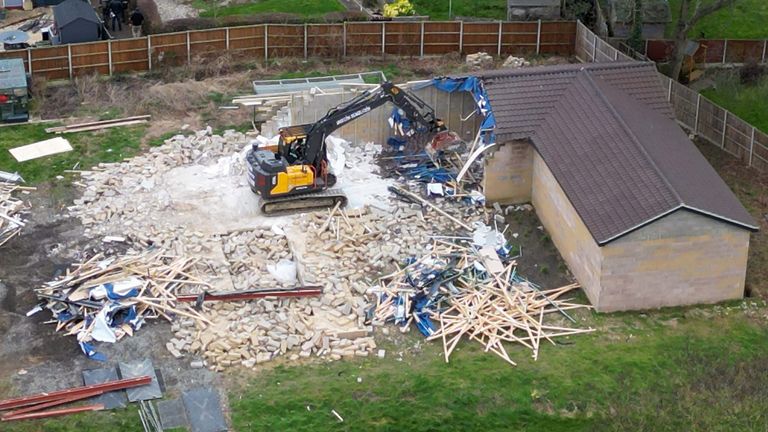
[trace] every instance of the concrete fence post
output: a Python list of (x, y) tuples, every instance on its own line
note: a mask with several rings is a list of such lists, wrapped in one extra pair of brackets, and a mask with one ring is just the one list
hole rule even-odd
[(536, 54), (539, 55), (541, 50), (541, 39), (542, 21), (540, 18), (538, 21), (537, 29), (536, 50)]
[(698, 126), (700, 115), (701, 94), (699, 92), (697, 95), (696, 111), (695, 114), (695, 119), (693, 127), (693, 131), (695, 135), (698, 133)]
[(592, 61), (590, 62), (597, 62), (596, 56), (597, 52), (597, 43), (598, 39), (596, 35), (594, 34), (592, 34), (593, 49), (592, 52)]
[(106, 41), (108, 42), (108, 66), (109, 76), (113, 76), (113, 70), (112, 49), (112, 40), (110, 39)]
[(71, 80), (73, 77), (73, 68), (72, 59), (71, 44), (67, 44), (67, 51), (68, 65), (68, 69), (69, 79)]
[(724, 148), (726, 140), (727, 125), (729, 112), (728, 111), (724, 109), (725, 115), (724, 113), (723, 126), (721, 148), (725, 149)]
[(725, 64), (726, 62), (726, 57), (728, 45), (728, 39), (726, 39), (725, 38), (724, 43), (722, 58), (722, 64)]
[(308, 24), (304, 22), (304, 29), (303, 27), (304, 33), (304, 39), (303, 54), (305, 59), (309, 58), (308, 57)]
[(152, 52), (151, 35), (147, 35), (147, 54), (148, 70), (151, 71), (153, 66), (152, 61), (152, 55), (151, 57)]
[(767, 38), (764, 42), (763, 50), (762, 52), (761, 63), (765, 63), (766, 61), (766, 52), (768, 48), (768, 40)]
[(460, 56), (463, 52), (463, 48), (464, 28), (464, 22), (460, 20), (459, 44), (459, 52)]
[(188, 64), (192, 65), (191, 64), (191, 40), (190, 31), (186, 31), (186, 40), (187, 58)]
[(268, 28), (268, 24), (264, 24), (264, 52), (265, 62), (267, 61), (269, 57), (268, 50), (268, 34), (269, 36)]
[(750, 145), (749, 149), (749, 153), (748, 166), (751, 167), (752, 165), (753, 159), (756, 128), (753, 126), (752, 128)]
[(424, 53), (425, 33), (425, 22), (421, 20), (420, 33), (420, 57), (424, 57)]
[(503, 25), (502, 21), (499, 21), (498, 26), (497, 48), (497, 56), (501, 57), (502, 47), (502, 41)]
[(230, 49), (230, 28), (228, 27), (226, 28), (225, 29), (225, 46), (227, 51), (231, 50)]
[(346, 57), (347, 49), (347, 23), (345, 20), (343, 23), (342, 44), (342, 57)]
[(669, 84), (668, 85), (668, 100), (671, 104), (672, 100), (672, 93), (673, 81), (670, 77), (670, 79), (668, 79)]
[(33, 73), (32, 60), (31, 48), (27, 48), (27, 63), (28, 67), (27, 70), (30, 75)]
[(386, 22), (382, 22), (381, 35), (381, 53), (383, 56), (386, 52), (385, 47), (386, 49)]

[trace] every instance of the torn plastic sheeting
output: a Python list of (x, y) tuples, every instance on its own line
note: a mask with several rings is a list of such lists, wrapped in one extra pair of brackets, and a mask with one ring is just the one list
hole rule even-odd
[(90, 298), (96, 300), (101, 300), (108, 297), (111, 300), (117, 300), (137, 296), (139, 292), (139, 288), (143, 285), (143, 281), (137, 278), (131, 278), (126, 280), (110, 283), (103, 284), (91, 289), (90, 294)]
[(268, 264), (267, 269), (270, 274), (281, 283), (290, 284), (295, 284), (297, 280), (297, 268), (295, 262), (288, 260), (282, 259), (275, 264)]
[(94, 320), (90, 335), (93, 339), (100, 342), (114, 343), (118, 340), (108, 321), (112, 321), (108, 317), (108, 308), (103, 308), (94, 318)]
[(107, 357), (103, 354), (96, 351), (94, 347), (86, 342), (80, 341), (79, 345), (83, 353), (90, 359), (103, 362), (107, 362)]
[(328, 135), (325, 140), (327, 152), (327, 158), (329, 162), (331, 173), (338, 177), (342, 175), (346, 163), (345, 146), (349, 144), (346, 140)]
[(439, 90), (451, 93), (461, 91), (469, 92), (472, 96), (476, 105), (476, 111), (483, 116), (483, 120), (480, 129), (488, 129), (488, 131), (482, 133), (483, 142), (487, 144), (495, 142), (495, 135), (491, 130), (495, 128), (496, 122), (487, 92), (484, 88), (480, 79), (474, 76), (468, 76), (464, 77), (443, 77), (435, 78), (421, 86), (414, 87), (414, 90), (431, 85), (435, 86)]

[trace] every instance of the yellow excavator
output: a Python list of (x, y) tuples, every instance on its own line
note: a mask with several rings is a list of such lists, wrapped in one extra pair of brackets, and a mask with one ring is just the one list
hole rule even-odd
[(422, 136), (428, 136), (427, 151), (432, 154), (459, 141), (458, 135), (447, 130), (442, 120), (436, 118), (434, 110), (417, 96), (389, 82), (384, 82), (380, 86), (362, 93), (353, 99), (333, 108), (323, 117), (314, 123), (291, 126), (280, 129), (278, 145), (274, 148), (258, 148), (255, 143), (247, 155), (248, 180), (252, 191), (261, 197), (261, 211), (267, 215), (294, 211), (346, 205), (347, 198), (341, 191), (328, 189), (335, 184), (336, 178), (329, 170), (325, 139), (337, 129), (388, 102), (394, 103), (415, 126), (414, 130)]

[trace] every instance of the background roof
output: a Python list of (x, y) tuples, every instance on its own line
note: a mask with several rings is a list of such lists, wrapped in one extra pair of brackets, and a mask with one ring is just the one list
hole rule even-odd
[(641, 63), (607, 63), (592, 65), (571, 65), (485, 73), (483, 79), (497, 123), (497, 140), (502, 141), (529, 138), (548, 166), (598, 244), (605, 244), (680, 208), (685, 208), (748, 229), (757, 229), (756, 223), (674, 120), (672, 111), (661, 88), (655, 67)]

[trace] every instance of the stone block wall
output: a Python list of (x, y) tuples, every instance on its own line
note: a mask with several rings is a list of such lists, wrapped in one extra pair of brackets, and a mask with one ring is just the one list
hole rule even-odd
[(540, 155), (534, 151), (533, 158), (532, 203), (541, 222), (572, 273), (578, 280), (593, 305), (599, 304), (600, 298), (600, 283), (602, 259), (601, 250), (584, 224), (552, 173), (546, 165)]
[(602, 267), (601, 290), (598, 303), (592, 303), (601, 311), (631, 310), (716, 302), (743, 297), (750, 233), (745, 230), (687, 210), (681, 209), (604, 246)]
[(518, 204), (530, 202), (531, 198), (533, 171), (533, 147), (528, 140), (517, 140), (504, 143), (490, 150), (485, 154), (484, 165), (483, 190), (488, 203), (498, 202), (502, 204)]

